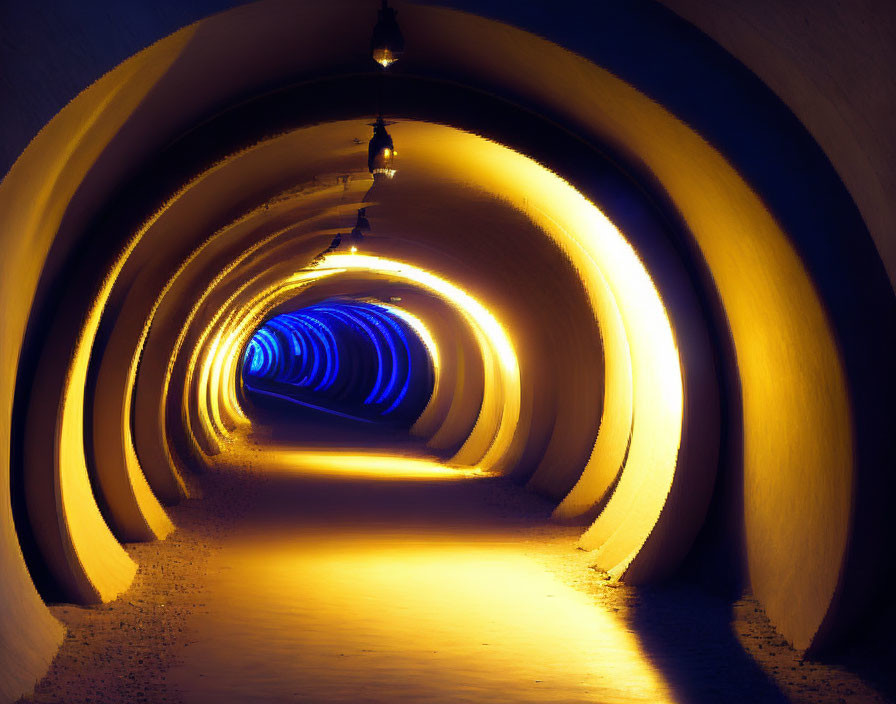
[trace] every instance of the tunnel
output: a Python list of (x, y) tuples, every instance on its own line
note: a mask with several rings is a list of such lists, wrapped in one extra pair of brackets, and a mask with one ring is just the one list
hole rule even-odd
[(433, 353), (438, 358), (437, 348), (420, 320), (402, 309), (376, 304), (337, 299), (329, 300), (272, 317), (254, 332), (245, 349), (241, 373), (244, 389), (250, 394), (313, 407), (325, 413), (350, 417), (364, 422), (389, 421), (410, 426), (420, 415), (433, 392)]
[(0, 15), (3, 112), (0, 255), (3, 511), (0, 517), (0, 702), (487, 702), (785, 702), (896, 701), (893, 523), (896, 314), (896, 144), (890, 124), (896, 101), (896, 10), (888, 3), (791, 2), (412, 0), (190, 0), (149, 4), (57, 1), (49, 5), (7, 4)]

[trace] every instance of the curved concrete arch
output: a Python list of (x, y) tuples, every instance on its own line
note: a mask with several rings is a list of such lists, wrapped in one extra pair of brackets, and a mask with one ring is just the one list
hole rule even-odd
[[(587, 13), (604, 12), (600, 30), (607, 44), (561, 23), (544, 27), (544, 40), (525, 30), (539, 28), (532, 16), (494, 2), (474, 9), (519, 27), (443, 8), (403, 5), (401, 16), (420, 43), (408, 70), (490, 94), (551, 120), (585, 145), (580, 162), (532, 152), (602, 207), (601, 184), (589, 181), (593, 144), (603, 145), (635, 177), (670, 223), (668, 238), (631, 242), (670, 313), (672, 339), (682, 359), (685, 385), (683, 413), (684, 431), (675, 469), (711, 465), (712, 444), (697, 441), (696, 419), (709, 411), (715, 378), (706, 371), (705, 315), (717, 335), (730, 334), (735, 358), (722, 360), (720, 374), (736, 378), (743, 397), (727, 400), (743, 407), (745, 543), (750, 582), (778, 629), (799, 648), (822, 648), (848, 629), (893, 561), (880, 551), (876, 533), (893, 480), (877, 469), (893, 461), (885, 409), (895, 381), (886, 357), (894, 328), (894, 301), (884, 270), (854, 206), (818, 148), (781, 105), (710, 43), (694, 40), (695, 59), (674, 57), (651, 77), (634, 58), (644, 42), (676, 47), (679, 37), (694, 38), (673, 18), (640, 5), (634, 9), (587, 8)], [(327, 43), (318, 29), (345, 9), (337, 4), (299, 10), (268, 0), (205, 19), (142, 52), (86, 89), (37, 136), (0, 185), (4, 231), (17, 233), (0, 270), (3, 301), (17, 301), (4, 317), (4, 349), (0, 388), (11, 420), (16, 372), (41, 345), (40, 335), (26, 341), (27, 319), (38, 320), (94, 214), (108, 207), (117, 177), (128, 178), (159, 147), (215, 112), (271, 86), (349, 73), (340, 57), (365, 42), (348, 31), (343, 41)], [(646, 471), (625, 473), (596, 526), (608, 564), (640, 581), (669, 570), (652, 536), (674, 533), (669, 510), (633, 542), (622, 527), (638, 517), (632, 508), (671, 502), (697, 517), (708, 483), (692, 498), (687, 484), (651, 485)], [(3, 610), (3, 642), (33, 623), (34, 648), (22, 656), (21, 673), (41, 672), (60, 635), (31, 590), (11, 515), (2, 517), (2, 564), (15, 611)], [(81, 460), (81, 421), (65, 411), (65, 455), (76, 462), (53, 486), (78, 484), (78, 505), (116, 554), (121, 555), (94, 506)], [(578, 489), (575, 510), (586, 510), (604, 497), (615, 460)], [(238, 426), (238, 389), (221, 384), (208, 399), (219, 406), (219, 427)], [(718, 102), (688, 89), (703, 85), (745, 88), (742, 96)], [(60, 507), (45, 497), (35, 512), (39, 531), (53, 531)], [(641, 369), (633, 374), (636, 424), (652, 377)], [(183, 492), (167, 465), (151, 483), (176, 499)], [(82, 365), (67, 398), (78, 416), (87, 351), (74, 354)], [(620, 310), (635, 304), (604, 267), (609, 290)], [(623, 314), (632, 361), (646, 354), (644, 343)], [(231, 375), (235, 340), (225, 340), (214, 353)], [(427, 168), (467, 169), (430, 150)], [(629, 450), (625, 465), (648, 467), (655, 458)], [(220, 79), (211, 81), (203, 68), (211, 57), (219, 58)], [(608, 458), (619, 454), (624, 413), (609, 448)], [(614, 31), (634, 46), (613, 56)], [(529, 217), (552, 232), (550, 219), (529, 208)], [(116, 252), (125, 240), (119, 231), (104, 240)], [(171, 421), (149, 406), (154, 426)], [(808, 488), (817, 499), (810, 504), (796, 501)], [(497, 188), (502, 197), (520, 199), (513, 189)], [(295, 43), (298, 27), (314, 41)], [(677, 262), (668, 268), (661, 260), (671, 253)], [(776, 162), (763, 158), (782, 145)], [(690, 540), (680, 534), (676, 556)], [(34, 204), (28, 212), (14, 206), (21, 201)], [(464, 127), (454, 112), (445, 121)], [(177, 96), (178, 111), (165, 110)]]
[[(163, 539), (171, 533), (173, 526), (150, 488), (135, 449), (131, 419), (134, 385), (139, 358), (133, 355), (134, 339), (139, 349), (146, 335), (144, 321), (135, 316), (120, 316), (104, 342), (102, 360), (91, 360), (98, 366), (88, 390), (87, 412), (92, 414), (88, 426), (92, 431), (92, 461), (95, 473), (104, 495), (107, 514), (118, 539), (123, 542)], [(128, 299), (141, 291), (139, 277), (137, 284), (128, 291)]]
[[(203, 248), (204, 257), (192, 256), (170, 280), (157, 301), (138, 375), (135, 405), (135, 423), (138, 453), (144, 460), (145, 465), (156, 468), (157, 474), (153, 488), (169, 501), (177, 501), (185, 493), (174, 458), (169, 452), (167, 415), (165, 400), (168, 396), (168, 379), (181, 377), (174, 370), (189, 327), (188, 323), (204, 305), (206, 299), (226, 274), (255, 252), (266, 242), (292, 232), (295, 225), (277, 222), (273, 232), (250, 230), (253, 235), (260, 238), (255, 245), (243, 250), (241, 238), (247, 235), (237, 233), (235, 240), (228, 243), (225, 238), (211, 238), (208, 248)], [(189, 297), (191, 289), (205, 292), (194, 300)], [(232, 226), (238, 230), (248, 224), (242, 219)]]
[[(488, 369), (489, 356), (496, 368), (493, 372), (493, 387), (486, 386), (484, 399), (477, 423), (464, 446), (455, 455), (452, 461), (463, 464), (482, 464), (486, 469), (498, 462), (508, 446), (513, 433), (518, 412), (519, 374), (512, 347), (503, 335), (500, 325), (474, 300), (445, 281), (413, 267), (385, 259), (360, 255), (332, 255), (323, 261), (333, 268), (309, 269), (293, 275), (283, 283), (277, 278), (247, 302), (242, 313), (234, 320), (232, 312), (225, 317), (239, 326), (231, 330), (216, 321), (218, 336), (227, 338), (232, 349), (241, 350), (261, 319), (285, 296), (293, 297), (293, 289), (307, 285), (318, 277), (337, 275), (346, 270), (385, 274), (428, 287), (459, 308), (480, 331), (477, 336), (481, 341)], [(199, 343), (193, 351), (194, 358), (207, 360), (197, 363), (202, 368), (211, 370), (198, 378), (198, 386), (186, 402), (202, 404), (209, 399), (211, 411), (197, 411), (208, 443), (214, 431), (206, 418), (216, 415), (216, 398), (226, 389), (235, 387), (237, 377), (232, 368), (220, 362), (223, 346), (216, 341), (210, 344)], [(223, 425), (218, 423), (218, 430), (224, 431)], [(236, 303), (238, 297), (232, 296), (230, 300)], [(240, 357), (235, 353), (227, 356)]]
[[(443, 356), (451, 360), (449, 366), (442, 365), (440, 384), (429, 405), (412, 428), (412, 432), (426, 439), (429, 447), (455, 454), (472, 431), (479, 413), (484, 392), (484, 362), (475, 336), (471, 334), (457, 334), (456, 330), (469, 331), (467, 326), (460, 327), (453, 321), (446, 327), (437, 309), (435, 315), (427, 316), (426, 323), (441, 342), (439, 346)], [(417, 309), (418, 313), (431, 312), (432, 305)]]
[[(429, 155), (427, 156), (431, 158), (434, 155), (429, 154)], [(705, 497), (705, 493), (704, 491), (704, 495)], [(214, 412), (213, 415), (214, 417)]]
[[(478, 342), (472, 330), (454, 308), (435, 296), (417, 288), (394, 282), (384, 282), (374, 278), (343, 275), (334, 281), (325, 280), (308, 289), (302, 291), (285, 306), (289, 308), (339, 295), (368, 300), (394, 310), (399, 314), (411, 313), (426, 329), (418, 334), (421, 338), (432, 337), (434, 349), (430, 353), (436, 368), (433, 392), (428, 403), (411, 429), (411, 433), (425, 440), (428, 447), (449, 455), (455, 454), (470, 433), (478, 417), (483, 395), (483, 362)], [(392, 297), (391, 292), (402, 300), (396, 303), (385, 303)]]
[[(267, 270), (269, 268), (261, 261), (255, 263), (259, 268), (263, 270)], [(220, 310), (220, 305), (210, 306), (210, 310)], [(275, 261), (283, 256), (278, 254)]]
[[(272, 205), (271, 209), (272, 211), (274, 206), (280, 207), (278, 206), (282, 203), (287, 202), (286, 200), (274, 200), (276, 201), (271, 201)], [(161, 346), (160, 349), (165, 351), (165, 354), (170, 347), (167, 343)], [(182, 195), (187, 196), (191, 193), (192, 189), (193, 188), (182, 191)], [(269, 212), (266, 204), (264, 208), (254, 212), (260, 212), (262, 209), (265, 213)], [(178, 229), (178, 230), (181, 237), (183, 237), (184, 231), (182, 227)], [(571, 301), (567, 298), (564, 302), (568, 305)], [(156, 388), (155, 383), (149, 386), (152, 389)], [(282, 150), (283, 146), (277, 144), (277, 148)], [(151, 354), (146, 356), (151, 359), (155, 356)], [(581, 379), (577, 379), (577, 383), (581, 386)], [(138, 409), (140, 406), (140, 398), (138, 395)], [(592, 366), (595, 370), (595, 371), (599, 372), (599, 368)], [(591, 349), (595, 349), (593, 348), (594, 343), (591, 343), (592, 345)], [(190, 226), (192, 227), (194, 226), (191, 221)], [(149, 237), (148, 233), (146, 236)], [(139, 425), (139, 423), (135, 425)]]

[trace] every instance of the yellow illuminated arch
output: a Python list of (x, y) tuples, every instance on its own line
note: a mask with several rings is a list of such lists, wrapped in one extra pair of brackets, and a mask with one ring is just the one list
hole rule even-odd
[[(513, 345), (504, 328), (477, 299), (439, 276), (410, 264), (385, 258), (353, 253), (347, 255), (331, 254), (311, 268), (296, 273), (285, 280), (266, 288), (240, 309), (240, 314), (219, 312), (205, 328), (194, 350), (190, 367), (199, 371), (185, 388), (185, 402), (195, 406), (195, 412), (184, 415), (198, 418), (197, 450), (208, 458), (219, 451), (233, 429), (248, 422), (235, 393), (240, 352), (266, 313), (283, 298), (319, 279), (341, 273), (364, 273), (389, 276), (415, 284), (436, 294), (456, 309), (471, 325), (480, 343), (486, 368), (487, 383), (478, 419), (467, 440), (448, 464), (475, 466), (483, 470), (497, 469), (512, 442), (520, 411), (520, 385), (519, 366)], [(404, 315), (419, 331), (437, 366), (439, 357), (433, 340), (419, 319), (404, 311)], [(247, 283), (229, 299), (232, 304), (248, 287)]]
[[(557, 175), (515, 151), (455, 128), (409, 121), (393, 126), (395, 138), (412, 145), (415, 157), (451, 178), (460, 162), (482, 190), (497, 194), (526, 213), (566, 254), (580, 276), (592, 306), (604, 347), (606, 381), (603, 414), (591, 457), (572, 491), (556, 510), (561, 518), (586, 514), (596, 503), (605, 501), (604, 509), (582, 539), (582, 547), (595, 550), (598, 566), (621, 578), (652, 532), (666, 504), (678, 466), (683, 420), (683, 374), (672, 327), (660, 296), (641, 259), (615, 226), (584, 196)], [(195, 418), (202, 453), (209, 457), (220, 451), (233, 430), (247, 423), (236, 393), (237, 357), (256, 326), (273, 306), (325, 274), (363, 272), (399, 278), (432, 291), (455, 307), (467, 319), (480, 344), (485, 370), (485, 400), (474, 428), (451, 462), (499, 471), (512, 461), (511, 452), (521, 408), (519, 363), (507, 332), (477, 300), (436, 274), (406, 262), (359, 253), (329, 255), (315, 265), (277, 283), (269, 283), (246, 304), (247, 293), (260, 285), (260, 281), (240, 288), (204, 330), (192, 354), (191, 382), (184, 387), (187, 418)]]
[(441, 388), (441, 357), (438, 346), (430, 330), (420, 318), (403, 307), (378, 301), (376, 304), (387, 309), (404, 320), (418, 336), (428, 353), (432, 364), (433, 372), (433, 386), (428, 403), (410, 430), (413, 435), (420, 426), (420, 420), (427, 416), (429, 411), (434, 405), (439, 396)]
[[(614, 468), (626, 458), (614, 493), (591, 529), (584, 534), (581, 545), (597, 551), (597, 566), (621, 577), (652, 531), (666, 503), (677, 467), (683, 417), (683, 378), (674, 332), (659, 294), (641, 259), (617, 228), (593, 204), (561, 177), (517, 152), (474, 135), (444, 126), (401, 123), (392, 128), (395, 141), (413, 142), (415, 156), (446, 175), (456, 172), (456, 165), (462, 162), (465, 174), (488, 192), (497, 193), (524, 211), (562, 248), (578, 271), (601, 326), (607, 369), (604, 416), (591, 459), (564, 510), (575, 501), (580, 511), (603, 497), (617, 474)], [(417, 135), (426, 129), (426, 138)]]

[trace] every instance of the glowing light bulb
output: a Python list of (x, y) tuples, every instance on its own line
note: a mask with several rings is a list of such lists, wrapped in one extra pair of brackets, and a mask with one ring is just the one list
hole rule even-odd
[(371, 41), (371, 53), (374, 60), (386, 69), (402, 55), (404, 48), (404, 40), (396, 20), (396, 11), (388, 6), (386, 0), (384, 0), (378, 15), (378, 19), (374, 29)]
[(393, 141), (387, 130), (385, 121), (380, 115), (373, 124), (374, 131), (368, 147), (368, 165), (370, 173), (375, 177), (384, 176), (391, 178), (395, 173), (393, 162), (395, 153)]

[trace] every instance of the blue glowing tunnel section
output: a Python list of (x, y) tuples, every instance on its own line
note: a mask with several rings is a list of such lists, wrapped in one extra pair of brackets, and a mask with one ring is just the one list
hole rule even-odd
[(332, 299), (271, 318), (255, 331), (245, 350), (242, 368), (242, 381), (249, 396), (277, 397), (327, 412), (368, 421), (411, 423), (422, 412), (434, 388), (432, 363), (425, 346), (405, 320), (383, 306), (346, 299)]

